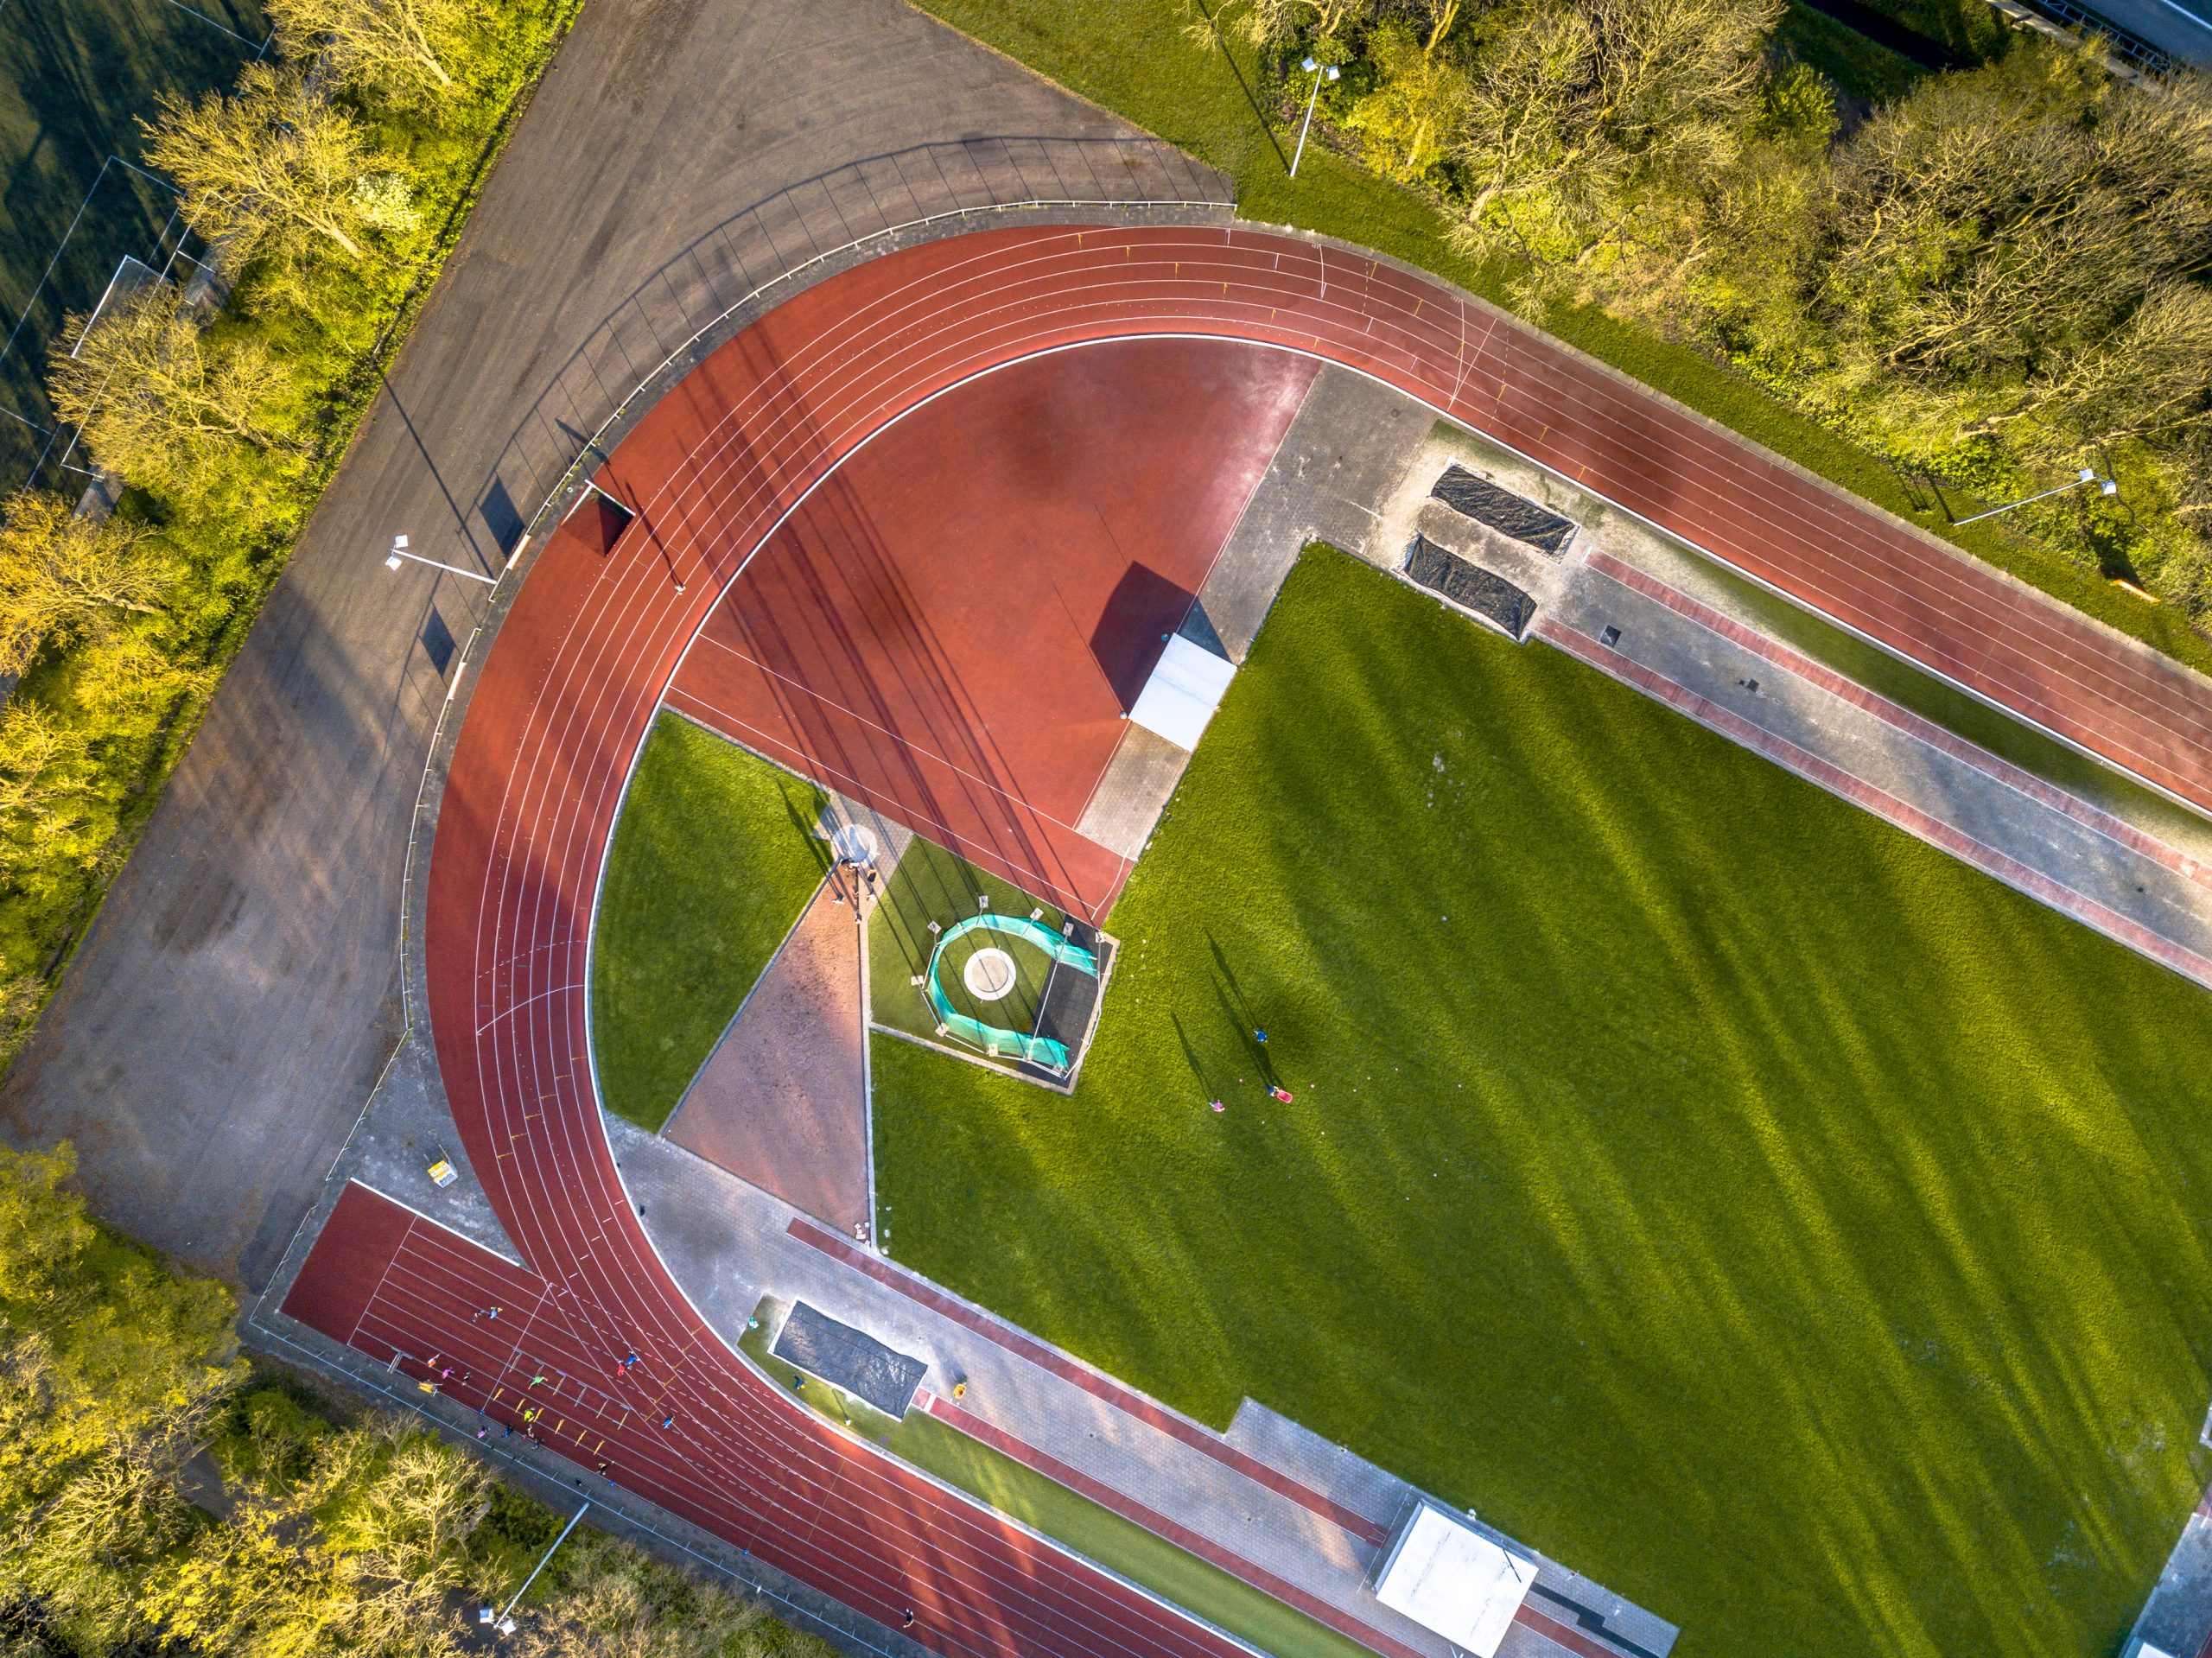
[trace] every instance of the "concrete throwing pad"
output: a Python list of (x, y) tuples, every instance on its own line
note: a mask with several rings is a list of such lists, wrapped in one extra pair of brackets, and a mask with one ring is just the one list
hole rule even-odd
[(771, 1350), (775, 1357), (816, 1375), (896, 1419), (903, 1419), (928, 1366), (925, 1362), (897, 1352), (861, 1331), (829, 1318), (803, 1301), (794, 1305)]
[(969, 994), (981, 1001), (990, 1001), (1004, 999), (1016, 986), (1017, 974), (1014, 959), (1006, 950), (993, 946), (972, 953), (963, 969), (963, 981)]

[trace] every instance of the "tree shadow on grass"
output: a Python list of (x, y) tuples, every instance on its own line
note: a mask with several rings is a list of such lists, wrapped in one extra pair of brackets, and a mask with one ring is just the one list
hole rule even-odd
[(1274, 131), (1250, 83), (1246, 79), (1230, 47), (1215, 9), (1207, 5), (1205, 0), (1192, 0), (1193, 5), (1202, 18), (1205, 32), (1220, 51), (1255, 118), (1287, 175), (1291, 161), (1282, 149)]

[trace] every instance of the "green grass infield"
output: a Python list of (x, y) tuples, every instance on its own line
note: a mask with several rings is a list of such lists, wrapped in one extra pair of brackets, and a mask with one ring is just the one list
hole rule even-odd
[(818, 886), (830, 858), (814, 829), (825, 799), (814, 786), (673, 714), (663, 712), (652, 730), (617, 823), (594, 931), (591, 1024), (601, 1099), (609, 1110), (652, 1132), (659, 1130)]
[(2116, 1649), (2209, 1473), (2195, 1437), (2212, 1383), (2212, 1045), (2200, 989), (1543, 645), (1514, 646), (1339, 554), (1313, 551), (1296, 569), (1109, 923), (1122, 950), (1079, 1089), (1065, 1100), (894, 1039), (873, 1046), (880, 1236), (899, 1261), (1217, 1425), (1250, 1394), (1681, 1624), (1681, 1658), (2067, 1656)]

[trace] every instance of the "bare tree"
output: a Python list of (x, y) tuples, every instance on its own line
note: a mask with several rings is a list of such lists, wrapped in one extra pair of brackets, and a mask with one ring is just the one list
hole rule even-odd
[(149, 159), (181, 186), (186, 217), (197, 230), (241, 259), (274, 238), (322, 237), (357, 258), (364, 251), (356, 236), (364, 227), (356, 183), (372, 168), (370, 153), (358, 124), (297, 71), (256, 61), (242, 70), (235, 95), (212, 92), (195, 105), (164, 94), (160, 120), (146, 124)]
[(2025, 378), (2111, 337), (2164, 279), (2200, 276), (2212, 234), (2212, 104), (2202, 77), (2180, 77), (2169, 90), (2152, 93), (2112, 79), (2088, 54), (2031, 43), (1992, 68), (1936, 77), (1872, 120), (1839, 162), (1819, 298), (1849, 358), (1863, 359), (1862, 374), (1896, 373), (1934, 383)]
[(2212, 293), (2197, 284), (2168, 279), (2158, 282), (2120, 325), (2100, 340), (2067, 354), (2029, 381), (2013, 404), (1968, 429), (1987, 429), (2031, 421), (2048, 435), (2021, 446), (2031, 453), (2069, 454), (2176, 435), (2183, 429), (2212, 422)]
[(100, 465), (134, 482), (184, 484), (195, 476), (210, 452), (232, 442), (265, 446), (278, 441), (272, 415), (289, 383), (264, 346), (251, 335), (211, 343), (174, 289), (164, 286), (103, 315), (95, 327), (73, 320), (65, 337), (71, 349), (53, 358), (48, 387), (56, 413), (80, 429), (87, 448)]
[(0, 673), (20, 674), (45, 643), (71, 643), (119, 612), (153, 614), (173, 578), (173, 568), (149, 545), (146, 530), (112, 515), (97, 522), (76, 513), (67, 499), (50, 492), (26, 491), (11, 499), (0, 519)]
[(378, 90), (399, 101), (414, 105), (450, 97), (457, 88), (453, 68), (471, 27), (481, 15), (474, 0), (270, 0), (269, 11), (286, 56), (303, 61), (318, 55), (341, 79)]
[(1766, 73), (1763, 48), (1782, 10), (1779, 0), (1518, 0), (1487, 21), (1484, 45), (1473, 59), (1467, 119), (1456, 158), (1468, 181), (1457, 235), (1475, 253), (1509, 253), (1524, 260), (1550, 285), (1590, 288), (1607, 264), (1637, 254), (1676, 260), (1702, 255), (1700, 217), (1687, 206), (1737, 158)]

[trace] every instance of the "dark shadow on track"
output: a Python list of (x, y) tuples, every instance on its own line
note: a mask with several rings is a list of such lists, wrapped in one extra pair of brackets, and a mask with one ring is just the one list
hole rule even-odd
[[(945, 215), (989, 213), (1030, 204), (1188, 203), (1232, 206), (1228, 180), (1158, 140), (998, 135), (886, 151), (802, 180), (721, 222), (644, 281), (569, 357), (519, 421), (477, 488), (480, 499), (496, 489), (518, 504), (533, 530), (542, 531), (543, 506), (572, 467), (588, 455), (603, 461), (612, 444), (601, 434), (620, 411), (652, 400), (635, 396), (649, 378), (669, 384), (756, 311), (745, 302), (770, 284), (770, 302), (791, 291), (791, 272), (868, 238)], [(683, 362), (662, 366), (679, 351)]]

